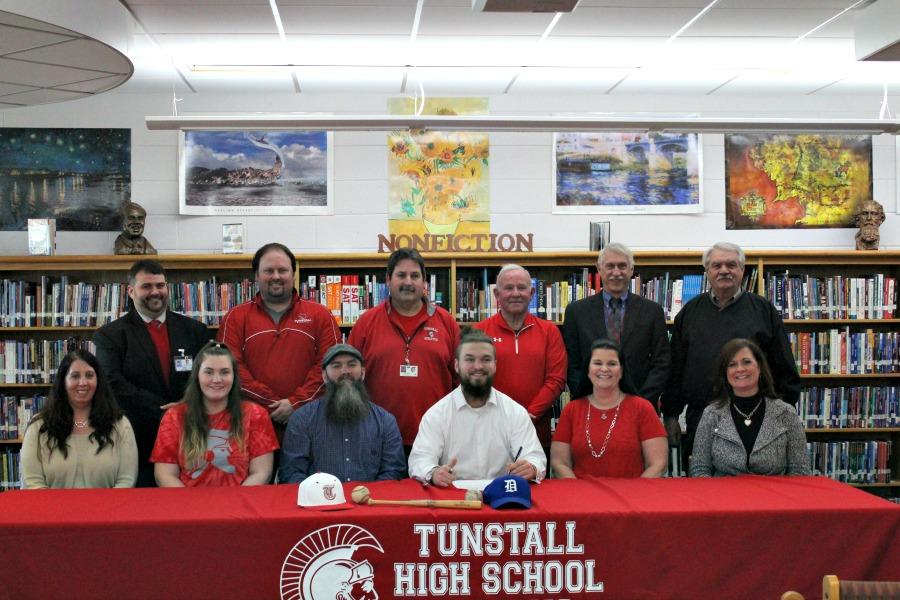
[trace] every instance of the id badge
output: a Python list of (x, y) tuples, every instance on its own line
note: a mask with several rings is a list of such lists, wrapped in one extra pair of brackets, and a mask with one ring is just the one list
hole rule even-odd
[(404, 364), (400, 366), (400, 377), (418, 377), (418, 365)]
[(193, 366), (192, 357), (188, 356), (177, 356), (174, 360), (175, 368), (177, 372), (190, 372)]

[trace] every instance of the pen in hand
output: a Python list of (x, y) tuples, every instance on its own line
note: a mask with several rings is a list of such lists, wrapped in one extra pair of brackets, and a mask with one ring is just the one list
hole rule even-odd
[(515, 463), (518, 459), (524, 447), (520, 445), (510, 465), (515, 464)]

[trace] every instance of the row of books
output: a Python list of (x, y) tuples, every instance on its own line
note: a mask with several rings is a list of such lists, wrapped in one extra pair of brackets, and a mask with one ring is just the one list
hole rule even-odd
[(92, 340), (78, 339), (58, 340), (32, 339), (25, 340), (5, 340), (0, 343), (0, 365), (3, 371), (2, 383), (51, 383), (58, 367), (65, 355), (74, 348), (81, 348), (96, 354), (95, 346)]
[[(532, 278), (533, 295), (529, 307), (529, 312), (540, 318), (555, 321), (562, 321), (567, 306), (572, 302), (588, 297), (600, 291), (599, 276), (586, 267), (570, 274), (565, 280), (554, 281)], [(498, 308), (494, 294), (496, 285), (489, 282), (488, 269), (484, 269), (478, 278), (458, 278), (456, 282), (457, 302), (456, 320), (463, 322), (477, 322), (497, 314)]]
[(827, 442), (808, 442), (808, 451), (813, 475), (823, 475), (839, 481), (850, 483), (889, 483), (891, 479), (891, 468), (890, 461), (892, 445), (890, 441), (831, 441)]
[(20, 457), (20, 451), (8, 448), (0, 453), (0, 491), (7, 491), (21, 488)]
[[(40, 283), (18, 280), (0, 279), (0, 327), (71, 326), (99, 326), (116, 319), (128, 309), (127, 285), (123, 283), (106, 283), (94, 284), (82, 282), (69, 283), (68, 276), (64, 275), (56, 280), (42, 276)], [(252, 298), (258, 290), (255, 282), (247, 279), (237, 282), (220, 282), (214, 277), (208, 280), (168, 284), (170, 305), (173, 310), (209, 324), (215, 324), (233, 307)]]
[(630, 293), (638, 294), (659, 304), (663, 307), (667, 319), (672, 320), (686, 303), (698, 295), (708, 290), (708, 283), (704, 274), (687, 274), (680, 278), (671, 277), (667, 271), (664, 275), (656, 277), (644, 282), (639, 275), (634, 276), (631, 283)]
[(18, 397), (11, 395), (0, 396), (0, 440), (15, 440), (24, 436), (25, 429), (33, 416), (43, 408), (46, 403), (47, 397), (43, 393), (27, 397)]
[(848, 327), (841, 329), (832, 329), (814, 332), (789, 332), (789, 338), (794, 359), (800, 374), (871, 374), (900, 372), (900, 331), (876, 332), (871, 328), (858, 332), (851, 332)]
[[(380, 304), (389, 296), (389, 288), (383, 276), (371, 275), (363, 275), (362, 280), (358, 274), (322, 274), (320, 275), (311, 275), (300, 281), (299, 293), (302, 298), (317, 302), (327, 307), (338, 322), (345, 324), (354, 324), (365, 311)], [(425, 290), (431, 302), (440, 305), (444, 303), (443, 293), (437, 290), (437, 274), (430, 274)]]
[(808, 275), (791, 276), (788, 272), (770, 275), (767, 279), (766, 293), (768, 298), (779, 311), (783, 319), (893, 319), (896, 310), (898, 290), (895, 277), (879, 274), (863, 277), (848, 277), (844, 276), (816, 277)]
[(870, 386), (810, 387), (802, 389), (797, 408), (798, 413), (806, 428), (873, 428), (900, 427), (900, 386)]

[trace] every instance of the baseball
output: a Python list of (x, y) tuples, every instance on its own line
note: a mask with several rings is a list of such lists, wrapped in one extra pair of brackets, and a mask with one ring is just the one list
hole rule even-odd
[(471, 489), (466, 491), (465, 500), (470, 500), (483, 501), (483, 491)]
[(363, 486), (357, 486), (352, 489), (351, 494), (351, 498), (354, 503), (359, 504), (367, 504), (370, 498), (370, 492), (367, 487)]

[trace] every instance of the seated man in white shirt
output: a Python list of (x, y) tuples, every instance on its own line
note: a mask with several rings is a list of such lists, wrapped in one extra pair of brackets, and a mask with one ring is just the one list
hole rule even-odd
[(491, 479), (510, 473), (531, 480), (540, 480), (545, 476), (546, 458), (527, 410), (523, 406), (492, 387), (496, 366), (496, 355), (492, 340), (482, 331), (474, 330), (464, 335), (456, 351), (455, 369), (461, 381), (460, 385), (430, 408), (423, 417), (409, 457), (409, 476), (443, 487), (450, 485), (455, 479)]

